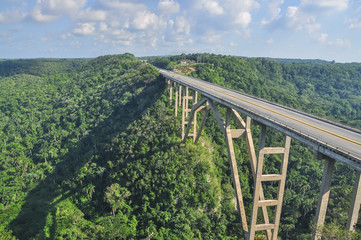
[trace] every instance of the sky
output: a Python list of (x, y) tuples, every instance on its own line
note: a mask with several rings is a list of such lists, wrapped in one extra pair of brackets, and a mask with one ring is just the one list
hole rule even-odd
[(313, 59), (334, 60), (338, 62), (361, 62), (361, 0), (189, 0), (25, 0), (0, 0), (0, 58), (37, 58), (41, 57), (72, 58), (94, 57), (110, 54), (131, 53), (138, 56), (174, 55), (184, 53), (210, 53), (239, 56)]

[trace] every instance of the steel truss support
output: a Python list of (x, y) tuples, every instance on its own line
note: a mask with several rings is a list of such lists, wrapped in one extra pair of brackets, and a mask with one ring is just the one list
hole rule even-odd
[(348, 221), (346, 226), (347, 230), (354, 231), (355, 229), (355, 225), (357, 222), (360, 208), (361, 202), (361, 176), (360, 178), (361, 172), (357, 171), (356, 176), (355, 184), (354, 186), (353, 193), (352, 197), (351, 204), (348, 216)]
[[(255, 186), (253, 198), (253, 205), (250, 226), (250, 232), (249, 239), (254, 239), (256, 231), (267, 231), (268, 238), (270, 238), (268, 230), (273, 230), (271, 239), (277, 240), (283, 199), (286, 178), (289, 154), (291, 138), (289, 136), (285, 136), (284, 147), (265, 147), (266, 126), (261, 125), (261, 129), (259, 143), (259, 151), (258, 160), (256, 165), (256, 169)], [(267, 154), (283, 154), (283, 160), (281, 164), (280, 174), (262, 174), (264, 162), (264, 156)], [(269, 181), (275, 181), (279, 182), (278, 186), (278, 190), (277, 199), (260, 200), (262, 195), (261, 192), (262, 186), (262, 182), (267, 182)], [(273, 223), (267, 223), (267, 221), (261, 224), (257, 224), (258, 208), (261, 207), (270, 207), (272, 206), (276, 206), (274, 221)]]

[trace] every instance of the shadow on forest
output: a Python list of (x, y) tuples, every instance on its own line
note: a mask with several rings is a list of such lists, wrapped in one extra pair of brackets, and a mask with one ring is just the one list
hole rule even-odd
[[(73, 149), (69, 149), (68, 153), (62, 158), (60, 163), (56, 165), (53, 173), (49, 175), (35, 187), (28, 192), (19, 214), (10, 224), (10, 228), (18, 239), (48, 239), (48, 235), (51, 239), (55, 238), (56, 228), (56, 204), (74, 194), (75, 189), (68, 190), (61, 186), (66, 181), (71, 181), (73, 177), (77, 175), (79, 171), (91, 158), (96, 153), (100, 155), (101, 161), (96, 163), (100, 166), (104, 166), (110, 157), (108, 153), (104, 153), (105, 147), (108, 144), (134, 121), (141, 118), (143, 113), (151, 106), (152, 106), (163, 91), (164, 87), (163, 81), (159, 78), (154, 82), (146, 86), (140, 95), (134, 98), (124, 106), (117, 106), (112, 115), (99, 124), (89, 132), (86, 136), (79, 140), (77, 147)], [(46, 235), (44, 229), (48, 219), (53, 222), (51, 227)], [(101, 143), (94, 152), (93, 142)], [(147, 100), (144, 105), (144, 99)], [(110, 127), (116, 125), (116, 128)]]

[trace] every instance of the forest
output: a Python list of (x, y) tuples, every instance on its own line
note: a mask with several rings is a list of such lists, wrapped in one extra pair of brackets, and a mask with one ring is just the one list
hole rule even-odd
[[(193, 54), (168, 57), (151, 57), (147, 59), (150, 64), (140, 61), (131, 54), (102, 56), (92, 59), (37, 59), (0, 61), (0, 239), (243, 239), (240, 217), (235, 208), (235, 198), (224, 139), (213, 116), (209, 118), (199, 143), (195, 145), (191, 141), (181, 142), (181, 118), (174, 116), (174, 109), (170, 106), (167, 85), (154, 66), (169, 69), (175, 68), (181, 59), (186, 59), (197, 69), (189, 75), (244, 92), (361, 129), (361, 63), (344, 64), (315, 61), (282, 61), (278, 59), (246, 58), (207, 54)], [(310, 239), (322, 176), (323, 162), (315, 159), (313, 150), (293, 140), (291, 150), (279, 236), (283, 239)], [(361, 223), (355, 233), (343, 230), (347, 220), (347, 214), (356, 172), (341, 164), (336, 164), (326, 222), (323, 232), (324, 239), (360, 239)], [(235, 140), (239, 172), (248, 217), (251, 210), (253, 189), (249, 161), (244, 142)], [(279, 142), (282, 136), (269, 128), (272, 137), (266, 139), (268, 143)], [(256, 147), (259, 126), (254, 125), (252, 129)], [(269, 184), (265, 190), (272, 192), (275, 187)], [(264, 233), (260, 232), (256, 239), (264, 239)], [(269, 168), (274, 169), (278, 159)]]

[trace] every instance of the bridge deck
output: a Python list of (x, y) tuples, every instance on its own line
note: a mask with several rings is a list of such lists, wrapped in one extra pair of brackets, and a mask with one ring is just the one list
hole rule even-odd
[(343, 162), (361, 172), (361, 131), (317, 117), (312, 115), (258, 98), (204, 81), (161, 69), (160, 73), (165, 77), (199, 92), (204, 96), (222, 104), (232, 108), (251, 117), (255, 120), (278, 130), (312, 147), (319, 152), (336, 160)]

